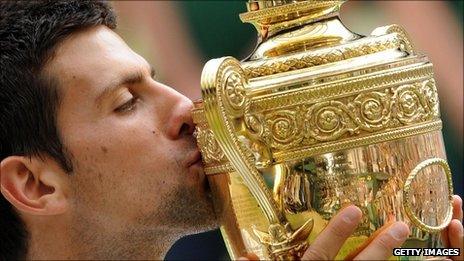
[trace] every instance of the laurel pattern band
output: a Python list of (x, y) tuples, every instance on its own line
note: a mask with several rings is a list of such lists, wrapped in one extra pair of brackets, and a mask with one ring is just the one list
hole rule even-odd
[(302, 69), (325, 64), (336, 62), (365, 55), (371, 54), (390, 49), (401, 48), (401, 43), (407, 41), (398, 33), (392, 33), (394, 34), (379, 36), (373, 41), (369, 39), (362, 40), (358, 43), (351, 43), (335, 48), (327, 48), (309, 53), (291, 55), (287, 57), (272, 59), (272, 60), (245, 62), (243, 66), (245, 74), (248, 78), (253, 78)]

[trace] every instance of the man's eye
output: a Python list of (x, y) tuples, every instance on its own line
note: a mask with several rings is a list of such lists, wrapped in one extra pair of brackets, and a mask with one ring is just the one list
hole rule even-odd
[(126, 102), (122, 105), (115, 109), (115, 112), (121, 113), (126, 112), (132, 111), (136, 106), (138, 99), (137, 97), (133, 97), (128, 101)]

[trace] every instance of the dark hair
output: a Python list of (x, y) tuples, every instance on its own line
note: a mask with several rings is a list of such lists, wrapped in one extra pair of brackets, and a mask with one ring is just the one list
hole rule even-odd
[[(52, 57), (55, 49), (66, 37), (73, 33), (86, 28), (101, 25), (114, 29), (116, 25), (116, 19), (111, 7), (106, 2), (77, 0), (67, 1), (31, 1), (0, 1), (0, 137), (0, 161), (11, 155), (38, 156), (48, 155), (57, 161), (67, 173), (72, 172), (72, 164), (62, 144), (56, 124), (56, 110), (59, 103), (58, 81), (52, 77), (44, 76), (42, 72), (43, 68)], [(27, 249), (27, 242), (28, 234), (23, 223), (14, 209), (4, 197), (0, 195), (0, 260), (23, 259)]]

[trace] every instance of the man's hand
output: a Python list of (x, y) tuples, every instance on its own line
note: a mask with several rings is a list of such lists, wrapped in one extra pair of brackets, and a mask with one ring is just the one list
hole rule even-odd
[(462, 225), (463, 218), (462, 199), (457, 195), (453, 195), (453, 218), (450, 224), (446, 229), (442, 231), (441, 235), (444, 247), (449, 248), (460, 248), (460, 256), (451, 256), (450, 258), (453, 260), (464, 260), (464, 244), (463, 239), (464, 235), (463, 228), (463, 223)]
[[(310, 246), (302, 258), (304, 260), (333, 260), (344, 243), (355, 230), (361, 220), (362, 212), (358, 207), (352, 205), (343, 209), (334, 217), (331, 220), (327, 226)], [(386, 224), (378, 230), (362, 245), (345, 258), (347, 260), (357, 259), (358, 260), (387, 260), (392, 254), (393, 248), (397, 248), (401, 246), (407, 238), (410, 232), (408, 226), (402, 222), (391, 222)], [(453, 198), (453, 219), (449, 226), (442, 233), (443, 243), (445, 247), (454, 248), (460, 248), (461, 256), (449, 257), (453, 260), (463, 260), (463, 228), (462, 221), (463, 217), (462, 200), (460, 197), (455, 195)], [(253, 254), (249, 254), (246, 258), (242, 258), (239, 260), (258, 260), (257, 256)]]
[[(362, 214), (361, 210), (355, 206), (348, 206), (340, 211), (329, 223), (325, 229), (320, 234), (306, 252), (302, 258), (304, 260), (333, 260), (344, 243), (355, 230), (361, 220)], [(352, 253), (345, 259), (380, 260), (385, 260), (392, 255), (393, 248), (400, 247), (407, 238), (409, 234), (409, 228), (404, 222), (394, 222), (385, 225), (377, 231), (359, 248), (360, 250)]]
[[(342, 209), (331, 220), (324, 230), (320, 233), (304, 254), (301, 260), (333, 260), (346, 240), (354, 232), (361, 220), (362, 216), (362, 211), (357, 207), (352, 205)], [(378, 260), (384, 260), (391, 256), (393, 248), (400, 247), (409, 234), (409, 228), (402, 222), (388, 223), (383, 227), (374, 233), (365, 244), (360, 247), (361, 250), (353, 254), (351, 258), (369, 260), (377, 259)], [(238, 260), (258, 260), (257, 256), (253, 254), (246, 255)]]

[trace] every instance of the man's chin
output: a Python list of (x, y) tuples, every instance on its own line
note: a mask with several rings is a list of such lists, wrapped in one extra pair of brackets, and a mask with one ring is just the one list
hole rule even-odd
[(204, 179), (202, 188), (203, 190), (203, 195), (204, 204), (205, 216), (207, 216), (205, 225), (201, 230), (196, 232), (201, 232), (205, 232), (211, 230), (216, 229), (219, 227), (219, 223), (215, 212), (214, 205), (213, 196), (210, 185), (207, 179)]
[(172, 192), (163, 199), (164, 203), (163, 210), (166, 219), (174, 226), (184, 230), (185, 234), (199, 233), (202, 232), (217, 228), (217, 223), (212, 201), (211, 190), (206, 178), (204, 177), (187, 181), (183, 180), (179, 180), (177, 188), (173, 188)]

